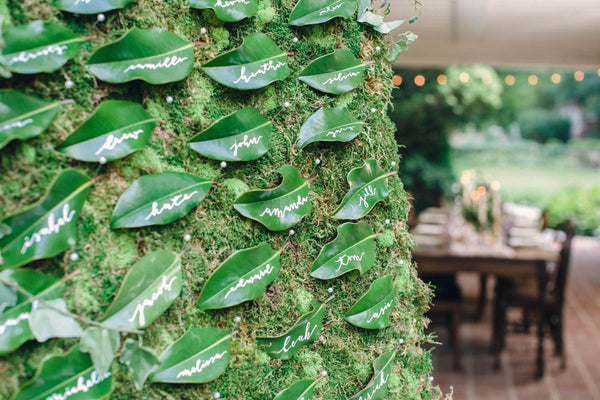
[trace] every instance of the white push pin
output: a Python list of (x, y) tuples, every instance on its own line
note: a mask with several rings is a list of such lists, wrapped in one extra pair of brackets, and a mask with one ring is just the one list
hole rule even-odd
[(400, 259), (402, 260), (399, 260), (399, 264), (402, 265), (404, 264), (404, 260)]
[(379, 52), (380, 50), (381, 52), (381, 47), (380, 46), (376, 46), (375, 49), (375, 51)]
[(295, 37), (292, 39), (293, 43), (297, 43), (299, 39), (296, 37)]
[(225, 161), (221, 161), (220, 166), (221, 168), (225, 168), (227, 167), (227, 163)]
[(104, 22), (105, 20), (105, 15), (101, 13), (97, 15), (97, 21), (100, 22)]
[(219, 392), (215, 392), (214, 397), (214, 398), (219, 399), (221, 396)]
[(334, 292), (333, 291), (333, 288), (331, 287), (330, 287), (326, 290), (330, 293)]
[(377, 112), (377, 109), (375, 108), (371, 108), (370, 112), (371, 110), (371, 113), (373, 113)]
[(99, 158), (99, 163), (101, 164), (105, 164), (107, 163), (107, 159), (106, 158), (102, 156), (102, 157)]
[(166, 98), (166, 102), (170, 104), (173, 103), (174, 100), (172, 96), (167, 96)]
[(234, 320), (236, 323), (240, 323), (242, 319), (240, 316), (236, 316), (234, 319)]
[(428, 380), (431, 382), (435, 379), (434, 378), (433, 376), (429, 376)]
[(322, 376), (324, 377), (328, 375), (327, 371), (325, 370), (324, 369), (321, 373)]
[(295, 231), (292, 229), (289, 230), (289, 235), (291, 236), (295, 234)]
[(74, 86), (74, 82), (71, 80), (69, 79), (65, 81), (65, 87), (68, 89), (72, 88)]
[(404, 343), (404, 339), (402, 338), (399, 339), (399, 344), (403, 344)]
[(73, 261), (78, 261), (79, 259), (79, 255), (75, 252), (70, 255), (70, 259)]
[(284, 107), (288, 108), (289, 106), (290, 108), (290, 104), (287, 100), (285, 103), (284, 101)]
[(395, 167), (396, 166), (396, 162), (394, 161), (392, 161), (391, 164), (392, 167)]
[(319, 165), (321, 162), (321, 160), (319, 159), (315, 159), (314, 163), (317, 165)]
[(200, 34), (204, 35), (207, 34), (207, 29), (204, 27), (203, 26), (200, 30)]
[(186, 241), (186, 242), (191, 240), (191, 235), (189, 234), (185, 234), (184, 237), (184, 241)]

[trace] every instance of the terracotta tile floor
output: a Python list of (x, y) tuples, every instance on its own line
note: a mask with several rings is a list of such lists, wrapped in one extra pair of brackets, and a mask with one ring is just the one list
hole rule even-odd
[[(567, 369), (559, 369), (558, 360), (553, 357), (553, 344), (548, 337), (545, 342), (546, 368), (544, 378), (535, 381), (535, 354), (536, 344), (535, 335), (511, 334), (507, 336), (506, 349), (501, 357), (501, 370), (493, 370), (489, 349), (491, 337), (491, 309), (490, 305), (493, 281), (488, 282), (488, 303), (481, 321), (474, 321), (474, 313), (479, 281), (477, 276), (467, 274), (459, 276), (459, 282), (465, 297), (463, 322), (461, 329), (462, 371), (452, 370), (452, 357), (450, 349), (445, 344), (433, 350), (434, 380), (444, 393), (449, 393), (452, 386), (455, 400), (534, 400), (541, 399), (560, 400), (600, 400), (600, 239), (587, 237), (575, 237), (573, 246), (565, 312)], [(433, 329), (439, 336), (439, 341), (445, 342), (449, 335), (443, 325), (434, 325)]]

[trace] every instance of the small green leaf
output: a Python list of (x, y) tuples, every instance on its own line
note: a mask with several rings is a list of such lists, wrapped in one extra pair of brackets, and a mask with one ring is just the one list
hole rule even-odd
[(144, 348), (132, 339), (127, 339), (124, 344), (119, 360), (122, 363), (126, 365), (133, 376), (135, 385), (138, 390), (142, 389), (145, 382), (150, 374), (157, 369), (161, 364), (160, 362), (151, 349)]
[(336, 108), (324, 109), (322, 108), (308, 118), (301, 128), (298, 139), (298, 148), (301, 149), (310, 143), (317, 141), (334, 141), (347, 142), (353, 139), (358, 135), (363, 132), (363, 123), (359, 121), (344, 107), (334, 107)]
[(190, 139), (190, 147), (204, 156), (212, 159), (230, 161), (251, 161), (259, 158), (268, 151), (272, 123), (264, 118), (256, 108), (248, 107), (219, 119), (207, 129)]
[(266, 288), (277, 276), (280, 270), (279, 260), (281, 251), (274, 251), (267, 243), (262, 243), (258, 246), (238, 251), (227, 258), (215, 271), (207, 281), (200, 295), (198, 302), (199, 309), (215, 309), (229, 307), (239, 304), (245, 301), (256, 299), (263, 295)]
[(139, 104), (124, 101), (111, 100), (101, 103), (92, 116), (71, 134), (56, 150), (78, 160), (104, 163), (110, 161), (122, 158), (140, 149), (146, 145), (156, 124), (156, 119), (151, 117)]
[(336, 50), (332, 53), (318, 58), (310, 63), (301, 73), (298, 79), (312, 87), (323, 92), (333, 94), (340, 94), (345, 93), (357, 87), (361, 83), (366, 69), (366, 65), (356, 58), (349, 49), (345, 49)]
[(366, 399), (373, 400), (380, 400), (384, 399), (387, 392), (388, 381), (391, 373), (392, 366), (392, 362), (396, 354), (394, 351), (390, 351), (379, 356), (373, 363), (375, 374), (365, 388), (349, 399), (352, 400), (362, 400)]
[(81, 14), (94, 14), (101, 13), (117, 9), (123, 8), (127, 5), (135, 1), (136, 0), (53, 0), (54, 7), (64, 11)]
[(164, 351), (159, 358), (161, 365), (158, 370), (152, 373), (150, 377), (150, 382), (183, 383), (204, 383), (215, 379), (223, 373), (227, 367), (231, 356), (231, 334), (224, 330), (216, 328), (192, 328), (180, 339)]
[(81, 337), (83, 330), (76, 320), (70, 316), (65, 314), (67, 311), (66, 301), (61, 298), (50, 300), (42, 302), (33, 302), (32, 308), (28, 322), (31, 331), (38, 342), (44, 342), (51, 338), (72, 338)]
[(181, 259), (176, 254), (160, 250), (145, 256), (134, 265), (126, 276), (116, 297), (104, 316), (103, 325), (120, 330), (133, 330), (147, 327), (154, 321), (171, 305), (181, 292), (182, 284)]
[(356, 0), (300, 0), (293, 9), (290, 16), (289, 23), (291, 25), (299, 26), (323, 23), (337, 17), (347, 18), (353, 15), (356, 10), (357, 6)]
[(221, 20), (227, 22), (235, 22), (255, 15), (258, 10), (258, 5), (257, 0), (188, 0), (189, 5), (193, 8), (206, 9), (208, 8), (213, 9), (217, 17)]
[(193, 44), (182, 39), (170, 32), (159, 28), (149, 29), (134, 28), (118, 40), (98, 49), (93, 53), (86, 66), (89, 71), (101, 80), (113, 83), (122, 83), (138, 79), (143, 80), (151, 84), (161, 84), (183, 80), (190, 74), (193, 66), (194, 55)]
[(317, 338), (321, 331), (325, 308), (325, 303), (321, 303), (316, 301), (312, 301), (313, 311), (302, 316), (294, 326), (283, 335), (276, 337), (257, 337), (257, 342), (261, 349), (274, 358), (279, 359), (290, 359), (301, 347)]
[(83, 333), (80, 340), (80, 350), (85, 353), (89, 353), (93, 362), (95, 368), (99, 375), (101, 376), (109, 371), (115, 355), (120, 346), (120, 335), (118, 331), (96, 327), (88, 327)]
[(167, 224), (183, 216), (204, 199), (213, 182), (189, 174), (177, 172), (166, 172), (138, 178), (121, 196), (114, 210), (111, 224), (111, 228), (127, 228)]
[[(5, 309), (11, 307), (15, 306), (17, 302), (17, 292), (15, 288), (8, 286), (4, 284), (0, 281), (0, 317), (1, 317)], [(0, 272), (0, 279), (2, 278), (2, 272)], [(8, 269), (4, 271), (9, 271)]]
[(368, 329), (381, 329), (390, 326), (389, 317), (394, 306), (396, 291), (392, 276), (388, 275), (379, 278), (374, 281), (367, 292), (345, 315), (346, 321), (356, 326)]
[(217, 82), (229, 87), (239, 89), (254, 89), (263, 87), (275, 81), (281, 80), (290, 75), (286, 55), (266, 34), (258, 33), (246, 37), (241, 47), (223, 54), (206, 63), (202, 68), (204, 72)]
[(282, 391), (277, 394), (274, 400), (312, 400), (313, 392), (314, 388), (318, 381), (309, 379), (297, 381), (288, 388)]
[(243, 215), (259, 222), (272, 231), (278, 231), (290, 228), (299, 222), (302, 217), (310, 214), (312, 207), (309, 197), (308, 185), (308, 181), (303, 178), (295, 167), (287, 165), (276, 170), (284, 177), (282, 183), (277, 187), (273, 189), (249, 191), (241, 195), (234, 203), (234, 208)]

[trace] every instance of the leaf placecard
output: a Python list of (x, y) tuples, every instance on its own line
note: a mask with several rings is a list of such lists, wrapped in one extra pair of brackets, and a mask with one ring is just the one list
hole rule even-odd
[(291, 358), (301, 347), (317, 338), (321, 331), (325, 308), (325, 303), (321, 303), (316, 301), (312, 301), (313, 311), (302, 316), (294, 326), (283, 335), (276, 337), (257, 337), (257, 342), (261, 349), (273, 358), (286, 360)]
[(105, 399), (112, 391), (112, 376), (111, 371), (101, 375), (95, 370), (89, 355), (80, 351), (78, 346), (74, 346), (67, 354), (48, 358), (44, 360), (32, 380), (20, 388), (11, 399), (14, 400), (28, 400), (68, 399), (73, 400), (82, 399), (96, 400)]
[(306, 379), (298, 381), (293, 384), (288, 388), (278, 393), (274, 399), (275, 400), (312, 400), (312, 396), (314, 388), (318, 381)]
[(221, 55), (206, 63), (203, 67), (204, 72), (217, 82), (229, 87), (239, 89), (254, 89), (263, 87), (275, 81), (283, 79), (290, 74), (287, 62), (287, 56), (266, 34), (258, 33), (246, 37), (241, 47)]
[(345, 93), (355, 88), (361, 83), (366, 69), (366, 65), (356, 58), (349, 49), (338, 49), (332, 53), (318, 58), (310, 63), (301, 73), (298, 79), (312, 87), (323, 92), (333, 94), (340, 94)]
[(215, 379), (223, 373), (227, 367), (231, 356), (231, 332), (216, 328), (192, 328), (182, 337), (163, 352), (159, 359), (161, 364), (157, 371), (153, 372), (149, 378), (151, 382), (182, 383), (204, 383)]
[(259, 222), (272, 231), (278, 231), (290, 228), (299, 222), (302, 217), (310, 214), (312, 207), (309, 197), (308, 181), (303, 178), (295, 167), (286, 164), (277, 170), (283, 177), (282, 183), (277, 187), (273, 189), (249, 191), (237, 198), (233, 207), (243, 215)]
[(198, 309), (215, 309), (233, 306), (249, 300), (253, 300), (263, 295), (266, 288), (277, 276), (280, 270), (280, 260), (281, 250), (275, 251), (265, 242), (255, 247), (238, 251), (226, 259), (209, 278), (203, 288), (198, 301)]
[(111, 228), (127, 228), (167, 224), (185, 215), (190, 210), (204, 199), (213, 182), (189, 174), (178, 172), (164, 172), (139, 178), (125, 191), (118, 201), (113, 213), (113, 217), (111, 221)]
[(289, 25), (299, 26), (317, 24), (325, 22), (337, 17), (347, 18), (353, 15), (357, 7), (357, 0), (300, 0), (292, 10), (289, 21)]
[(359, 400), (363, 399), (376, 400), (380, 400), (384, 399), (387, 392), (388, 381), (391, 373), (392, 366), (392, 362), (395, 357), (396, 353), (394, 350), (380, 355), (373, 363), (375, 373), (365, 389), (354, 395), (350, 400)]
[(80, 340), (80, 349), (82, 352), (89, 353), (98, 374), (103, 375), (108, 371), (121, 344), (121, 340), (119, 331), (91, 326), (86, 329), (83, 333)]
[(306, 122), (302, 125), (298, 138), (298, 148), (301, 149), (310, 143), (317, 141), (333, 141), (348, 142), (364, 131), (363, 127), (364, 123), (358, 120), (344, 107), (334, 107), (336, 108), (325, 109), (321, 108), (317, 112), (310, 116)]
[(259, 158), (268, 151), (272, 123), (263, 117), (257, 109), (249, 107), (219, 119), (207, 129), (190, 139), (189, 143), (191, 148), (204, 156), (212, 159), (228, 161), (251, 161)]
[(115, 299), (107, 311), (103, 319), (103, 325), (121, 330), (130, 330), (146, 328), (154, 321), (171, 305), (181, 292), (182, 284), (181, 260), (179, 256), (171, 252), (159, 250), (145, 256), (132, 267), (124, 280)]
[(387, 178), (391, 175), (386, 173), (382, 170), (374, 159), (368, 159), (362, 167), (356, 168), (350, 171), (347, 178), (350, 186), (350, 190), (343, 199), (340, 205), (332, 217), (335, 219), (358, 219), (363, 217), (374, 207), (376, 203), (385, 199), (389, 194), (386, 182)]
[(4, 32), (2, 36), (5, 42), (5, 47), (0, 54), (1, 61), (12, 71), (23, 74), (32, 74), (42, 72), (50, 73), (56, 71), (74, 57), (82, 43), (88, 39), (79, 37), (69, 30), (59, 25), (53, 23), (40, 21), (34, 21), (28, 24), (11, 28)]
[(53, 0), (53, 5), (60, 10), (81, 14), (95, 14), (123, 8), (127, 5), (134, 2), (136, 0)]
[(147, 29), (134, 28), (118, 40), (98, 49), (93, 53), (86, 66), (89, 71), (101, 80), (113, 83), (121, 83), (138, 79), (143, 80), (151, 84), (161, 84), (178, 81), (186, 78), (192, 70), (194, 54), (193, 45), (170, 32), (159, 28)]
[(127, 339), (124, 344), (119, 359), (120, 362), (126, 365), (133, 376), (135, 385), (138, 390), (141, 390), (148, 376), (159, 367), (161, 363), (151, 350), (143, 347), (136, 341), (132, 339)]
[(157, 122), (144, 109), (141, 105), (126, 101), (109, 100), (100, 104), (92, 116), (71, 134), (56, 150), (78, 160), (96, 162), (106, 162), (122, 158), (140, 149), (146, 145)]
[(372, 266), (375, 261), (375, 249), (374, 240), (376, 236), (368, 224), (364, 222), (357, 223), (347, 223), (340, 226), (337, 230), (338, 234), (335, 240), (324, 246), (311, 268), (311, 276), (321, 279), (331, 279), (344, 274), (350, 271), (357, 271), (361, 275), (365, 273)]
[(33, 302), (32, 308), (28, 322), (30, 330), (38, 342), (44, 342), (51, 338), (75, 338), (79, 337), (83, 334), (83, 330), (79, 324), (74, 318), (67, 314), (67, 305), (65, 299), (58, 298), (42, 302)]
[(14, 139), (26, 140), (40, 134), (48, 128), (56, 116), (60, 105), (59, 101), (53, 103), (10, 89), (0, 89), (0, 150), (9, 142)]
[(51, 184), (45, 198), (24, 211), (8, 217), (0, 221), (0, 225), (10, 226), (10, 233), (0, 238), (0, 257), (3, 262), (0, 268), (16, 268), (34, 260), (55, 256), (76, 243), (76, 225), (80, 211), (92, 181), (84, 175), (74, 170), (70, 169), (62, 172)]
[(367, 292), (345, 315), (346, 321), (356, 326), (368, 329), (381, 329), (390, 326), (389, 317), (394, 306), (396, 291), (392, 275), (387, 275), (379, 278), (374, 281)]
[(188, 0), (188, 4), (193, 8), (205, 9), (209, 8), (214, 10), (216, 16), (221, 20), (227, 22), (235, 22), (255, 15), (258, 10), (258, 4), (257, 0)]

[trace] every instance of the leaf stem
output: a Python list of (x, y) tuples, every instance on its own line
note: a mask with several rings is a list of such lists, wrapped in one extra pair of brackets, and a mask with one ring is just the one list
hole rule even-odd
[(83, 39), (87, 40), (93, 40), (97, 38), (97, 35), (93, 34), (93, 35), (88, 36)]
[(312, 183), (313, 182), (317, 179), (319, 178), (319, 174), (314, 175), (312, 178), (311, 176), (308, 180), (308, 183)]
[(70, 105), (75, 103), (75, 100), (71, 99), (67, 99), (69, 100), (64, 100), (59, 102), (59, 104), (63, 106)]
[(398, 171), (392, 171), (387, 173), (383, 176), (390, 177), (394, 175), (397, 175), (398, 173)]

